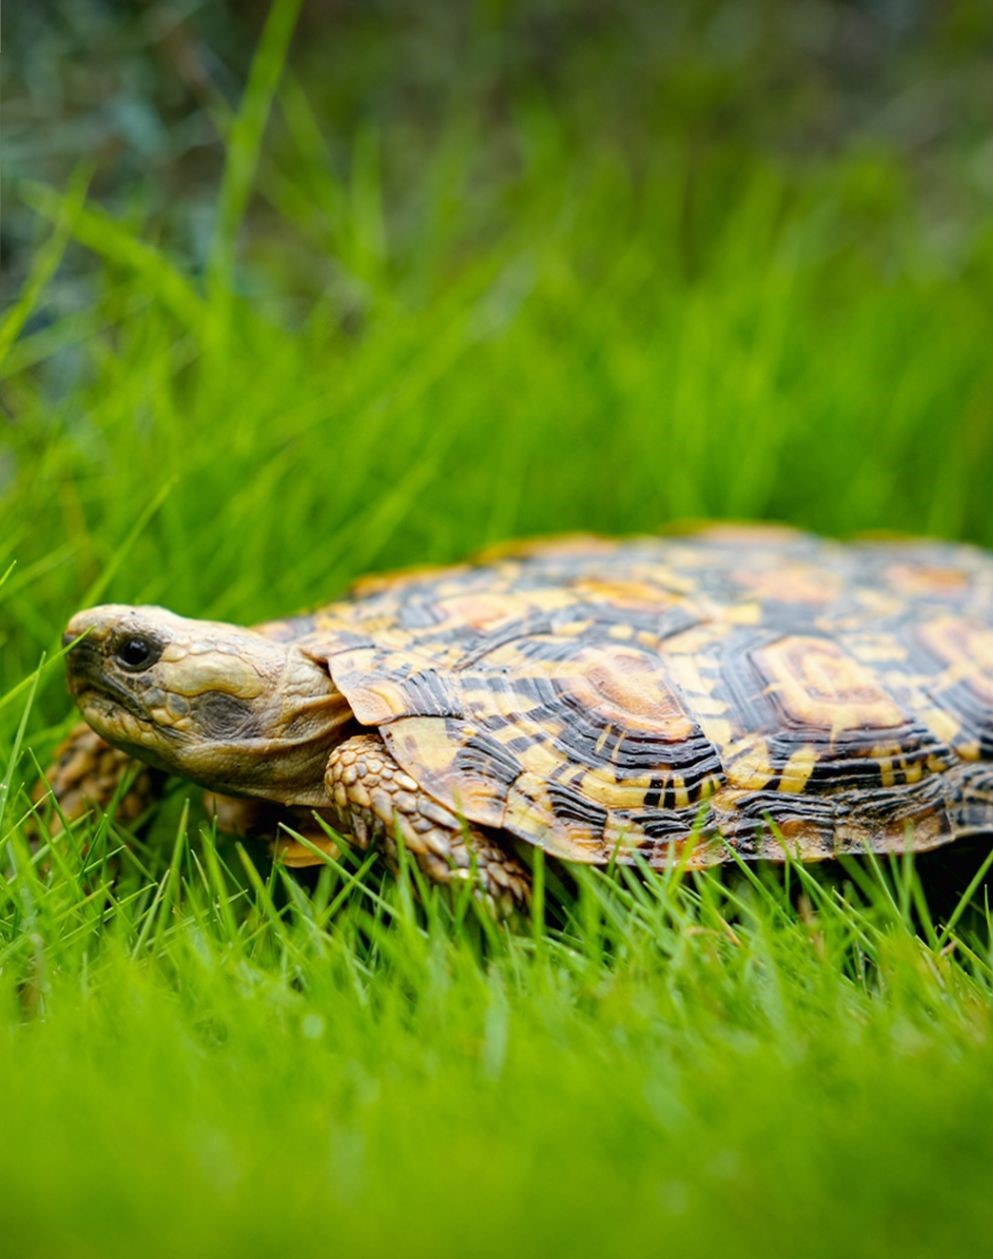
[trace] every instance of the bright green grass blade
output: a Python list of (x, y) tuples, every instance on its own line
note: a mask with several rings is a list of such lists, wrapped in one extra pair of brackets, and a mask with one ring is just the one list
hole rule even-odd
[(301, 0), (273, 0), (252, 66), (239, 111), (226, 132), (227, 157), (218, 198), (217, 226), (207, 266), (208, 299), (214, 304), (218, 299), (224, 300), (231, 291), (237, 235), (247, 206), (259, 157), (263, 134), (301, 5)]
[(60, 203), (51, 236), (35, 255), (30, 273), (16, 301), (0, 322), (0, 370), (29, 318), (37, 306), (42, 294), (60, 265), (76, 221), (85, 201), (89, 174), (79, 170), (74, 177), (64, 198)]
[(40, 184), (32, 183), (24, 186), (23, 197), (32, 209), (55, 224), (66, 223), (74, 238), (112, 265), (125, 270), (187, 329), (200, 336), (205, 326), (205, 307), (194, 287), (162, 253), (136, 237), (104, 211), (92, 205), (86, 207), (78, 206), (70, 214), (66, 208), (73, 205), (72, 199)]

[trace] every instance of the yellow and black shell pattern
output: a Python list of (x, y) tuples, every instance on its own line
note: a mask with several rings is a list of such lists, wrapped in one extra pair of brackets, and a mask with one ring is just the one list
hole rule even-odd
[(812, 859), (859, 852), (933, 848), (961, 834), (993, 831), (993, 556), (971, 547), (924, 541), (833, 542), (779, 527), (715, 525), (687, 535), (613, 540), (581, 536), (540, 541), (487, 552), (464, 565), (366, 580), (340, 603), (287, 624), (288, 635), (325, 661), (360, 723), (379, 729), (393, 755), (427, 792), (476, 825), (507, 832), (567, 861), (705, 865), (728, 859)]

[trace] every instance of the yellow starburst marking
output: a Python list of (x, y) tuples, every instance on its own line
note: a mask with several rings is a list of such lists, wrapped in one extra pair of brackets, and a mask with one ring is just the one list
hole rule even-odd
[(800, 794), (804, 789), (817, 762), (817, 753), (814, 747), (808, 744), (804, 744), (789, 756), (780, 775), (779, 792)]
[(759, 603), (743, 603), (727, 609), (724, 614), (724, 619), (731, 624), (742, 625), (755, 625), (760, 623), (762, 616), (762, 609)]
[(761, 790), (773, 779), (775, 772), (770, 761), (768, 746), (764, 738), (758, 735), (749, 735), (728, 747), (729, 763), (726, 770), (728, 782), (733, 786), (747, 790)]
[(689, 792), (682, 777), (678, 774), (673, 774), (672, 779), (672, 786), (673, 796), (676, 806), (680, 808), (688, 807), (691, 802)]
[(733, 737), (733, 729), (730, 721), (723, 718), (713, 718), (701, 716), (700, 721), (701, 728), (709, 740), (719, 748), (725, 748), (730, 744)]
[(945, 710), (934, 708), (929, 708), (922, 711), (922, 717), (927, 726), (941, 739), (946, 743), (953, 744), (962, 732), (961, 723), (950, 713)]
[(894, 743), (886, 743), (874, 746), (871, 750), (871, 755), (878, 765), (882, 785), (887, 788), (893, 788), (899, 781), (899, 770), (902, 769), (901, 750), (899, 745)]
[(948, 666), (939, 684), (950, 687), (964, 682), (984, 700), (993, 700), (993, 629), (959, 617), (941, 616), (921, 627), (919, 633), (926, 646)]

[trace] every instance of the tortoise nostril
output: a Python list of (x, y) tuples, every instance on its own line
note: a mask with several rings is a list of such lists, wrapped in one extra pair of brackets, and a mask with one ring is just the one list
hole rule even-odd
[(103, 674), (102, 655), (96, 644), (90, 641), (89, 636), (83, 636), (67, 631), (62, 640), (68, 647), (63, 661), (69, 678), (85, 678), (95, 679)]

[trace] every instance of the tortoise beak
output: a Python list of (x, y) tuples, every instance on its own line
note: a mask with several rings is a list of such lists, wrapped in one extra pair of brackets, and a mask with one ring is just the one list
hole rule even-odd
[(75, 694), (86, 685), (97, 685), (102, 679), (102, 644), (107, 635), (106, 626), (101, 630), (101, 618), (93, 614), (99, 609), (91, 609), (74, 614), (62, 636), (62, 645), (67, 648), (65, 662), (70, 693)]
[(105, 686), (105, 681), (102, 669), (102, 655), (97, 645), (86, 639), (75, 641), (65, 657), (68, 686), (71, 694), (77, 695), (82, 689)]

